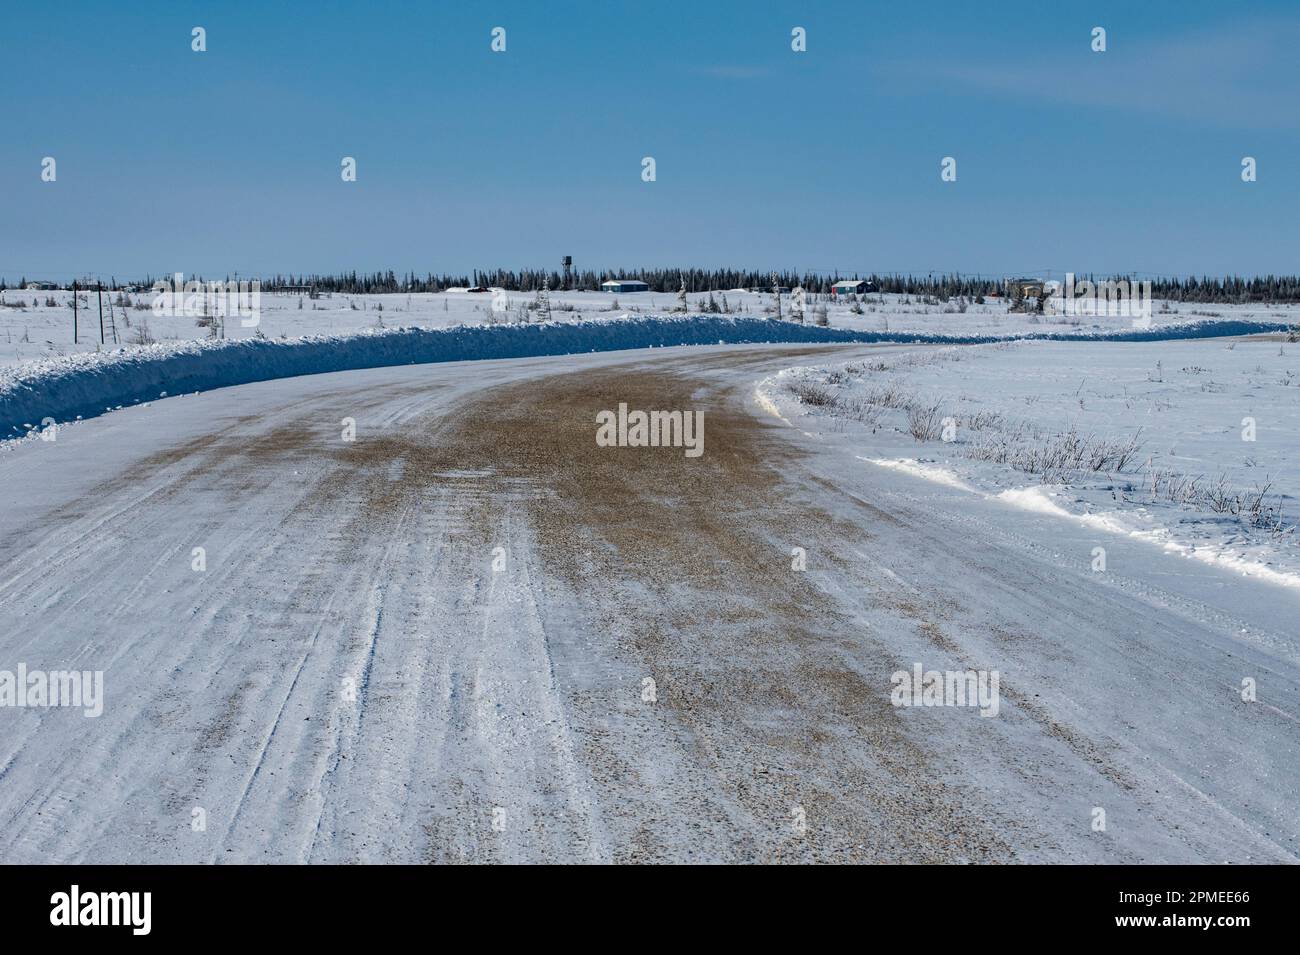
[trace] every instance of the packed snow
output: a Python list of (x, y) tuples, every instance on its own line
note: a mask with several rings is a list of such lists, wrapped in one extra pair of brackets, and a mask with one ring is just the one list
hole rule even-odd
[[(860, 389), (851, 376), (942, 385), (986, 366), (992, 383), (1010, 354), (1032, 367), (1043, 408), (1053, 400), (1052, 354), (1111, 375), (1120, 357), (1143, 379), (1150, 346), (1073, 343), (971, 348), (931, 365), (932, 346), (715, 346), (381, 368), (267, 381), (123, 409), (0, 453), (0, 479), (14, 501), (0, 512), (0, 669), (103, 672), (103, 713), (30, 706), (0, 711), (0, 856), (9, 862), (849, 861), (1296, 862), (1297, 592), (1061, 516), (1068, 505), (1032, 476), (988, 483), (943, 441), (916, 443), (887, 408), (874, 435), (861, 421), (808, 411), (785, 386), (793, 364), (862, 366), (827, 388)], [(596, 446), (593, 410), (625, 396), (647, 407), (703, 409), (710, 440), (702, 459)], [(969, 707), (891, 707), (891, 673), (916, 667), (1001, 674), (996, 718)], [(1209, 360), (1223, 340), (1203, 346), (1216, 384), (1238, 366)], [(1108, 552), (1104, 574), (1089, 567), (1095, 546)], [(1013, 397), (1027, 387), (1011, 373), (1000, 383)], [(763, 416), (776, 403), (799, 429)], [(1241, 696), (1243, 680), (1258, 681), (1258, 700)], [(772, 397), (747, 402), (761, 380)]]

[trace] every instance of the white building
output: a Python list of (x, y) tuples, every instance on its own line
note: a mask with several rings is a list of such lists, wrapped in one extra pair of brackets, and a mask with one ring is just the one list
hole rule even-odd
[(648, 284), (640, 280), (626, 279), (611, 279), (602, 282), (601, 287), (602, 291), (618, 293), (645, 292), (649, 290)]
[(836, 297), (855, 294), (864, 294), (876, 291), (874, 283), (868, 281), (856, 279), (852, 280), (843, 280), (832, 284), (832, 295)]

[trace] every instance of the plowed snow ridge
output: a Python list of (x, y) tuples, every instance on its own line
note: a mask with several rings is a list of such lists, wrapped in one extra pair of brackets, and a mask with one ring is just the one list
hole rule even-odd
[(776, 343), (869, 343), (968, 344), (1027, 339), (1061, 341), (1142, 341), (1229, 336), (1285, 331), (1286, 323), (1233, 320), (1207, 321), (1118, 332), (1049, 332), (1009, 336), (932, 335), (854, 331), (766, 319), (712, 316), (624, 318), (561, 324), (468, 325), (436, 330), (408, 328), (374, 330), (348, 336), (315, 336), (279, 341), (267, 339), (175, 342), (32, 362), (0, 371), (0, 436), (21, 437), (45, 424), (95, 416), (113, 409), (178, 394), (301, 375), (422, 363), (542, 356), (685, 345)]

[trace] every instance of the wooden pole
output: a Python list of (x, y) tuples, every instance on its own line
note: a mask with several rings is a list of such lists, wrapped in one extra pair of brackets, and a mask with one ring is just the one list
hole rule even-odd
[(97, 295), (99, 318), (99, 322), (101, 337), (101, 345), (104, 344), (103, 306), (102, 297), (102, 282), (97, 282)]
[(77, 298), (77, 284), (75, 278), (72, 285), (74, 316), (74, 345), (78, 343), (78, 321)]

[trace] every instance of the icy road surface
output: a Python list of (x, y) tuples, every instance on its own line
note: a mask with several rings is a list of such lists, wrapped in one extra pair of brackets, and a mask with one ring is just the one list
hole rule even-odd
[[(792, 428), (754, 402), (754, 382), (787, 366), (856, 356), (880, 349), (775, 346), (694, 349), (388, 368), (258, 383), (130, 408), (0, 452), (0, 670), (104, 670), (105, 711), (0, 707), (0, 862), (872, 861), (1295, 862), (1300, 854), (1300, 655), (1296, 592), (858, 460), (859, 448)], [(703, 409), (706, 451), (596, 447), (596, 413), (622, 402), (634, 409)], [(1002, 696), (996, 717), (969, 707), (894, 708), (890, 702), (892, 672), (923, 668), (999, 670)], [(1091, 571), (1091, 549), (1108, 548), (1108, 572)], [(1241, 700), (1244, 678), (1256, 681), (1258, 700)], [(807, 570), (792, 570), (792, 549), (805, 549)]]

